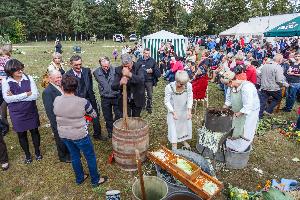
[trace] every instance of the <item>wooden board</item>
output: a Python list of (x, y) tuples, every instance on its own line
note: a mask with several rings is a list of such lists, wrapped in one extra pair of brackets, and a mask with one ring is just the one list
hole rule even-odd
[[(165, 154), (165, 160), (162, 160), (158, 158), (153, 154), (155, 152), (148, 152), (147, 154), (148, 158), (157, 164), (163, 169), (167, 171), (198, 195), (202, 198), (208, 200), (212, 199), (214, 197), (220, 193), (224, 187), (222, 183), (218, 180), (202, 171), (201, 168), (184, 158), (175, 154), (165, 147), (163, 145), (162, 148), (157, 151), (163, 151)], [(192, 166), (193, 172), (190, 174), (185, 173), (185, 172), (175, 165), (177, 158), (183, 159), (185, 160)], [(203, 190), (203, 186), (206, 181), (210, 181), (217, 185), (218, 189), (213, 195), (208, 194), (207, 192)]]

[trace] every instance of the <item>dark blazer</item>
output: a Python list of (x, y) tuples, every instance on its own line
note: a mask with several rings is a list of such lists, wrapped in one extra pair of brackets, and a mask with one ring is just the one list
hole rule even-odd
[[(128, 96), (131, 90), (133, 94), (133, 100), (134, 102), (137, 107), (144, 107), (145, 101), (145, 86), (144, 84), (145, 80), (144, 71), (142, 67), (136, 63), (134, 63), (132, 70), (132, 77), (128, 80), (127, 87), (127, 92)], [(120, 81), (122, 77), (122, 66), (115, 68), (115, 75), (114, 80), (112, 84), (112, 89), (117, 91), (121, 91), (119, 95), (119, 105), (121, 106), (123, 105), (122, 100), (122, 86), (120, 85)]]
[(44, 105), (47, 116), (50, 122), (53, 133), (57, 133), (57, 126), (56, 117), (53, 111), (53, 103), (55, 99), (57, 96), (61, 96), (62, 94), (60, 91), (51, 84), (49, 84), (45, 89), (42, 94), (43, 103)]
[[(85, 85), (85, 93), (82, 97), (82, 95), (78, 95), (78, 91), (77, 89), (76, 96), (81, 96), (79, 97), (85, 98), (90, 101), (90, 102), (95, 110), (97, 110), (97, 105), (94, 91), (93, 90), (93, 81), (91, 71), (89, 68), (82, 67), (81, 70), (82, 68), (81, 76), (83, 77)], [(72, 76), (76, 77), (73, 71), (73, 69), (71, 69), (64, 74)]]

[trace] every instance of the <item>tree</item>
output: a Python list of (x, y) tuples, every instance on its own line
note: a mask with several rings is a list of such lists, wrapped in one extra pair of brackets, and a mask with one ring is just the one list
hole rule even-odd
[(212, 18), (210, 22), (209, 29), (211, 29), (213, 33), (218, 33), (231, 27), (232, 27), (240, 22), (247, 21), (249, 17), (249, 11), (247, 7), (247, 0), (218, 0), (213, 4), (212, 11)]
[(10, 36), (10, 40), (14, 43), (22, 43), (26, 41), (26, 38), (25, 25), (18, 19), (14, 21), (12, 25), (12, 32), (8, 35)]
[(24, 0), (1, 0), (0, 9), (0, 35), (3, 35), (11, 31), (12, 31), (12, 25), (15, 20), (18, 19), (24, 22)]
[(192, 10), (189, 16), (188, 22), (189, 20), (189, 22), (187, 26), (188, 31), (186, 31), (190, 34), (199, 34), (204, 32), (207, 31), (208, 27), (209, 17), (209, 9), (205, 6), (205, 2), (202, 0), (195, 0), (193, 6), (192, 5)]
[(82, 32), (85, 31), (86, 25), (88, 23), (88, 19), (86, 15), (86, 11), (85, 2), (82, 0), (73, 0), (71, 7), (71, 11), (68, 17), (70, 21), (73, 26), (73, 30), (75, 33), (75, 42), (77, 38), (77, 33), (81, 33), (81, 41), (82, 39)]
[(270, 10), (270, 14), (272, 15), (283, 14), (292, 13), (293, 9), (293, 6), (289, 0), (275, 0), (271, 1), (271, 3), (272, 6)]

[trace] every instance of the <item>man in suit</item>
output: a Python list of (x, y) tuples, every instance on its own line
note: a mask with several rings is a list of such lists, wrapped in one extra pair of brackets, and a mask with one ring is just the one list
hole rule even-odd
[(66, 75), (73, 76), (77, 79), (78, 83), (78, 86), (76, 92), (76, 96), (78, 96), (86, 99), (89, 100), (93, 108), (96, 112), (97, 114), (97, 118), (93, 118), (93, 127), (94, 131), (93, 135), (94, 139), (104, 141), (108, 139), (102, 136), (101, 135), (101, 128), (99, 118), (99, 112), (95, 96), (93, 89), (93, 83), (91, 71), (89, 68), (82, 67), (82, 60), (80, 56), (78, 55), (73, 55), (70, 59), (70, 65), (73, 68), (66, 72)]
[[(122, 91), (123, 85), (127, 85), (128, 112), (128, 116), (133, 117), (140, 117), (141, 110), (144, 106), (145, 102), (145, 82), (144, 84), (145, 79), (144, 70), (141, 66), (136, 63), (133, 63), (132, 58), (129, 54), (123, 54), (121, 58), (122, 66), (117, 67), (115, 70), (115, 75), (114, 80), (112, 84), (112, 89), (118, 91)], [(122, 112), (123, 103), (122, 92), (120, 92), (118, 98), (121, 111)]]
[(56, 116), (54, 115), (53, 108), (53, 103), (56, 97), (62, 95), (61, 83), (62, 77), (61, 73), (57, 70), (53, 70), (49, 72), (49, 84), (45, 89), (42, 94), (43, 103), (44, 105), (47, 116), (50, 122), (57, 148), (58, 156), (60, 161), (70, 163), (70, 156), (69, 152), (67, 148), (59, 136), (57, 128)]

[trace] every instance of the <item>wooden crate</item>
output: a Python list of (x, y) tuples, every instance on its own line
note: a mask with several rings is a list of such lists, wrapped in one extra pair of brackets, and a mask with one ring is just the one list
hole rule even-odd
[[(175, 154), (165, 147), (163, 145), (162, 148), (158, 151), (163, 151), (166, 155), (166, 159), (167, 160), (163, 161), (155, 156), (152, 152), (148, 152), (147, 154), (148, 158), (157, 164), (163, 169), (167, 171), (180, 181), (203, 199), (209, 200), (211, 199), (220, 193), (224, 186), (221, 182), (202, 171), (200, 167), (182, 157)], [(177, 158), (183, 159), (187, 161), (192, 167), (193, 171), (192, 174), (188, 174), (175, 165)], [(210, 181), (217, 185), (218, 186), (218, 190), (212, 195), (208, 194), (207, 192), (203, 190), (203, 186), (206, 181)]]

